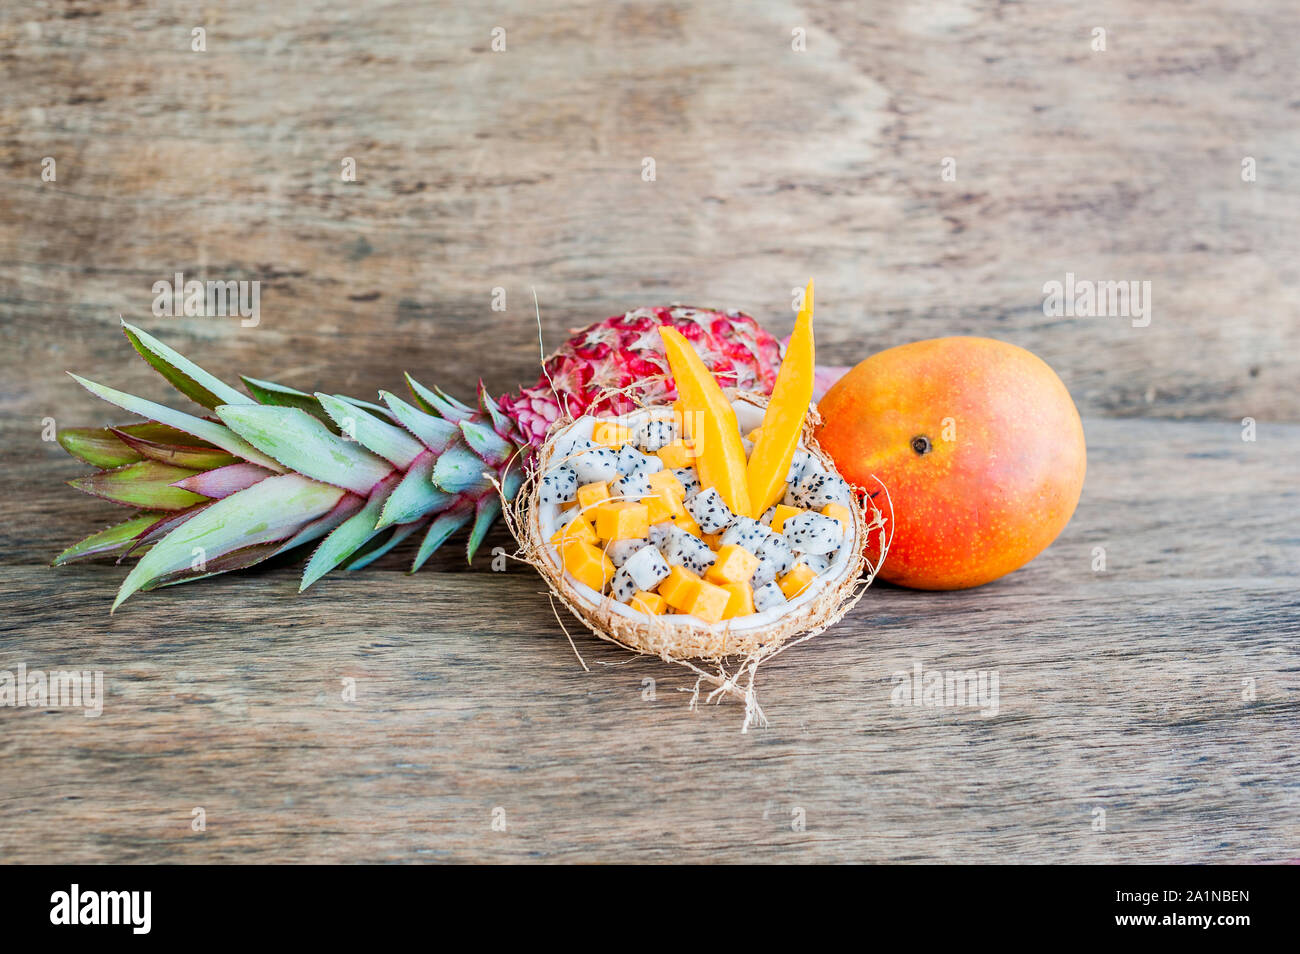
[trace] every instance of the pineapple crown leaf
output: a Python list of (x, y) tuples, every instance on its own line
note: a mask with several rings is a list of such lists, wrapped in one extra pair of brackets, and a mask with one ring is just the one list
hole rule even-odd
[(412, 393), (420, 407), (428, 413), (437, 415), (453, 423), (459, 423), (472, 418), (475, 413), (472, 409), (449, 398), (439, 389), (429, 389), (414, 379), (410, 374), (406, 373), (405, 378)]
[(377, 484), (360, 510), (345, 520), (325, 537), (312, 555), (302, 575), (299, 592), (304, 591), (320, 578), (352, 556), (365, 544), (381, 531), (376, 527), (385, 501), (400, 479), (400, 474), (391, 473)]
[(257, 450), (297, 473), (364, 495), (392, 471), (391, 465), (354, 442), (332, 433), (316, 418), (298, 408), (258, 405), (222, 405), (215, 410), (219, 418)]
[[(279, 472), (284, 471), (280, 464), (260, 452), (226, 426), (210, 421), (92, 382), (73, 373), (67, 373), (87, 390), (106, 401), (149, 420), (168, 425), (243, 459), (266, 466)], [(257, 407), (251, 404), (240, 406)]]
[(199, 472), (151, 460), (143, 460), (118, 468), (67, 481), (69, 485), (84, 492), (122, 505), (144, 509), (168, 511), (184, 510), (208, 498), (174, 486), (175, 482), (194, 475)]
[(122, 320), (123, 331), (134, 348), (147, 363), (157, 371), (180, 392), (198, 404), (212, 410), (219, 404), (252, 403), (252, 399), (230, 386), (141, 329)]
[(79, 560), (97, 556), (110, 554), (129, 545), (131, 541), (155, 523), (164, 514), (156, 511), (141, 511), (124, 521), (92, 534), (62, 551), (52, 562), (51, 566), (61, 566)]
[(460, 438), (460, 430), (455, 424), (430, 414), (413, 406), (387, 391), (381, 391), (380, 395), (392, 412), (397, 421), (413, 434), (429, 449), (436, 453), (442, 453)]
[(448, 538), (467, 524), (473, 515), (473, 508), (465, 501), (459, 501), (453, 507), (442, 513), (433, 520), (415, 557), (410, 572), (417, 572), (429, 558)]
[(149, 549), (124, 580), (113, 603), (113, 610), (138, 590), (153, 586), (172, 575), (191, 570), (203, 570), (214, 560), (237, 551), (262, 544), (277, 543), (304, 523), (327, 513), (343, 495), (343, 490), (298, 474), (277, 474), (208, 506), (174, 529)]
[(322, 407), (348, 438), (356, 441), (369, 450), (404, 471), (425, 449), (403, 429), (388, 423), (389, 415), (385, 408), (385, 419), (381, 420), (367, 410), (333, 396), (318, 392), (315, 396)]
[(492, 429), (476, 422), (466, 420), (459, 423), (466, 442), (484, 462), (495, 468), (499, 467), (511, 457), (515, 449), (513, 445), (501, 437)]
[(454, 497), (434, 487), (431, 480), (431, 475), (436, 462), (436, 456), (426, 450), (412, 465), (399, 484), (388, 497), (375, 529), (382, 529), (395, 524), (407, 524), (420, 519), (428, 514), (446, 507), (453, 502)]

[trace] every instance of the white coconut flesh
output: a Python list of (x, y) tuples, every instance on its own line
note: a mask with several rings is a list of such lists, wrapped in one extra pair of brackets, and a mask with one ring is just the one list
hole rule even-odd
[[(531, 487), (528, 520), (533, 561), (561, 597), (590, 628), (605, 636), (612, 630), (617, 641), (660, 654), (672, 654), (674, 631), (682, 635), (682, 656), (720, 656), (725, 651), (749, 651), (783, 641), (798, 633), (819, 630), (840, 617), (852, 602), (854, 585), (864, 565), (862, 554), (866, 525), (860, 506), (847, 486), (836, 480), (832, 498), (847, 507), (853, 517), (827, 567), (797, 596), (766, 610), (711, 623), (693, 615), (669, 613), (651, 616), (593, 589), (564, 570), (558, 547), (549, 541), (574, 518), (574, 509), (565, 510), (562, 503), (540, 503), (537, 481)], [(584, 416), (553, 433), (539, 456), (537, 474), (545, 475), (571, 458), (584, 441), (590, 441), (597, 424), (606, 419)], [(762, 425), (765, 400), (742, 394), (732, 399), (742, 436)], [(832, 460), (815, 444), (810, 421), (798, 446), (810, 455), (804, 473), (815, 472), (837, 476)], [(619, 417), (615, 422), (635, 431), (639, 424), (664, 416), (667, 409), (650, 407)], [(636, 624), (649, 624), (656, 632), (653, 641), (638, 637), (642, 628)]]

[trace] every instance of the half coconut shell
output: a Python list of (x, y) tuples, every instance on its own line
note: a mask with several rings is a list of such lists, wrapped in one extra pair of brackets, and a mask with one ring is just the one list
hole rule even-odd
[[(833, 564), (793, 600), (774, 609), (713, 624), (685, 615), (648, 616), (579, 582), (563, 570), (558, 549), (548, 541), (560, 525), (560, 507), (539, 502), (537, 478), (568, 453), (575, 440), (589, 439), (598, 419), (587, 416), (556, 427), (539, 453), (535, 468), (515, 499), (510, 523), (522, 547), (521, 558), (535, 566), (560, 601), (594, 634), (636, 652), (655, 655), (669, 661), (702, 660), (718, 663), (728, 657), (745, 656), (755, 660), (768, 657), (789, 641), (813, 636), (838, 621), (860, 599), (875, 570), (864, 579), (866, 535), (883, 527), (883, 517), (866, 496), (864, 506), (849, 506), (853, 522)], [(765, 396), (727, 390), (743, 433), (760, 425), (767, 400)], [(819, 446), (814, 435), (819, 420), (814, 407), (806, 419), (800, 445), (829, 473), (838, 474), (832, 460)], [(663, 408), (648, 407), (619, 418), (619, 422), (633, 428)]]

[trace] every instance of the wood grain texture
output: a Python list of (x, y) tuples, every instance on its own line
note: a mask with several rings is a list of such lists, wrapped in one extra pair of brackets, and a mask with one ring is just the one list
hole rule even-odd
[[(0, 668), (102, 668), (108, 696), (103, 714), (0, 708), (0, 857), (7, 861), (1281, 861), (1300, 843), (1298, 708), (1300, 396), (1296, 390), (1299, 103), (1293, 88), (1300, 10), (1276, 0), (1009, 4), (922, 2), (344, 4), (29, 3), (0, 13)], [(878, 348), (947, 333), (991, 334), (1029, 347), (1058, 369), (1084, 412), (1091, 459), (1081, 508), (1061, 539), (1027, 568), (979, 591), (930, 595), (877, 586), (836, 630), (778, 658), (759, 673), (769, 728), (742, 735), (736, 704), (689, 712), (685, 672), (574, 635), (591, 672), (579, 666), (532, 571), (495, 572), (450, 547), (412, 578), (399, 551), (365, 572), (328, 578), (300, 599), (289, 565), (145, 595), (107, 616), (121, 567), (45, 567), (58, 550), (115, 515), (60, 483), (85, 471), (40, 437), (41, 424), (110, 423), (115, 415), (61, 375), (68, 368), (157, 399), (165, 389), (116, 332), (119, 315), (139, 322), (225, 378), (240, 372), (364, 396), (410, 370), (465, 395), (481, 374), (498, 391), (536, 378), (535, 287), (549, 345), (571, 327), (643, 304), (680, 300), (743, 307), (781, 334), (791, 327), (790, 289), (817, 277), (820, 358), (849, 363)], [(1152, 323), (1043, 317), (1041, 285), (1064, 275), (1153, 282)], [(152, 285), (179, 270), (194, 278), (260, 280), (262, 321), (151, 317)], [(997, 669), (1000, 713), (890, 706), (891, 675), (918, 662), (930, 669)], [(1108, 28), (1107, 52), (1090, 51), (1092, 27)], [(356, 158), (359, 182), (340, 181), (340, 160)], [(207, 53), (189, 51), (194, 26), (207, 29)], [(506, 27), (507, 52), (490, 51), (492, 27)], [(1240, 440), (1244, 416), (1258, 419), (1258, 441)], [(190, 831), (192, 808), (207, 810), (207, 832)], [(957, 159), (957, 181), (939, 179), (943, 157)], [(1257, 159), (1258, 181), (1241, 181), (1244, 156)], [(45, 156), (57, 159), (57, 182), (40, 181)], [(807, 53), (791, 50), (792, 29), (807, 29)], [(507, 289), (507, 311), (491, 311), (493, 288)], [(357, 679), (357, 701), (342, 701), (342, 678)]]
[[(0, 669), (103, 669), (107, 700), (99, 719), (68, 710), (0, 709), (0, 852), (9, 861), (698, 861), (1228, 862), (1288, 860), (1300, 838), (1300, 686), (1295, 474), (1300, 464), (1300, 426), (1269, 432), (1253, 445), (1216, 423), (1088, 420), (1091, 467), (1081, 509), (1061, 539), (1029, 567), (980, 590), (937, 595), (876, 586), (840, 626), (761, 668), (758, 689), (771, 725), (742, 736), (738, 704), (688, 710), (689, 673), (615, 650), (570, 626), (590, 672), (583, 671), (555, 621), (539, 577), (521, 566), (494, 574), (485, 561), (407, 576), (395, 554), (372, 570), (328, 578), (299, 599), (292, 568), (242, 574), (145, 595), (106, 615), (122, 570), (104, 564), (45, 570), (17, 527), (42, 526), (48, 554), (88, 520), (79, 499), (41, 489), (33, 479), (68, 468), (39, 458), (22, 465), (6, 490), (5, 550), (27, 554), (0, 567), (6, 609), (0, 631)], [(998, 671), (1000, 711), (891, 706), (892, 673), (924, 669)], [(189, 830), (192, 808), (207, 811), (207, 832)], [(356, 702), (342, 701), (342, 679), (356, 679)], [(1093, 571), (1095, 546), (1106, 547), (1107, 570)], [(491, 830), (493, 809), (504, 808), (507, 831)], [(1105, 810), (1106, 831), (1092, 830), (1096, 809)], [(791, 829), (796, 808), (806, 817), (806, 831)], [(655, 679), (655, 699), (643, 699), (644, 679)]]
[[(1086, 414), (1300, 420), (1294, 377), (1300, 302), (1296, 222), (1300, 217), (1300, 129), (1289, 69), (1300, 57), (1300, 9), (1276, 1), (1111, 2), (1086, 12), (1069, 3), (749, 3), (741, 9), (718, 3), (340, 4), (231, 2), (201, 12), (188, 3), (32, 3), (0, 15), (0, 221), (0, 314), (14, 358), (34, 374), (101, 366), (118, 314), (164, 329), (223, 373), (265, 371), (270, 357), (297, 383), (368, 393), (406, 366), (465, 393), (480, 375), (502, 390), (537, 376), (531, 288), (538, 290), (548, 343), (568, 328), (647, 303), (681, 300), (742, 307), (785, 334), (792, 324), (791, 289), (816, 276), (821, 357), (844, 364), (882, 347), (949, 333), (991, 334), (1028, 346), (1058, 368)], [(152, 285), (179, 270), (194, 278), (262, 281), (262, 325), (251, 330), (220, 319), (152, 319)], [(1042, 286), (1070, 271), (1093, 280), (1151, 280), (1154, 314), (1145, 329), (1118, 318), (1045, 319)], [(37, 417), (69, 408), (6, 389), (4, 409)], [(1108, 28), (1106, 53), (1090, 50), (1092, 27)], [(193, 27), (207, 29), (207, 53), (190, 52)], [(358, 182), (341, 182), (342, 158), (357, 159)], [(506, 28), (507, 51), (490, 51), (492, 27)], [(41, 182), (41, 161), (56, 158), (58, 182)], [(1256, 159), (1258, 181), (1242, 182), (1241, 160)], [(957, 160), (956, 182), (940, 180), (943, 157)], [(508, 291), (506, 312), (491, 311), (493, 287)], [(794, 28), (807, 30), (807, 52), (790, 49)], [(656, 159), (656, 181), (641, 180), (645, 156)]]

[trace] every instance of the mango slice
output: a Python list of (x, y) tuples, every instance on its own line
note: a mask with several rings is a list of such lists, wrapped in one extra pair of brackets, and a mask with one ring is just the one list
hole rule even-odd
[(815, 365), (815, 351), (812, 325), (813, 311), (813, 284), (810, 279), (806, 289), (803, 305), (798, 314), (795, 327), (780, 367), (770, 402), (766, 408), (762, 424), (746, 469), (748, 493), (755, 512), (761, 514), (783, 497), (785, 481), (801, 436), (806, 413), (812, 402)]
[(738, 515), (753, 516), (746, 474), (747, 463), (735, 412), (719, 385), (685, 337), (671, 327), (661, 326), (660, 331), (679, 396), (677, 405), (697, 452), (696, 467), (702, 486), (716, 488), (731, 511)]

